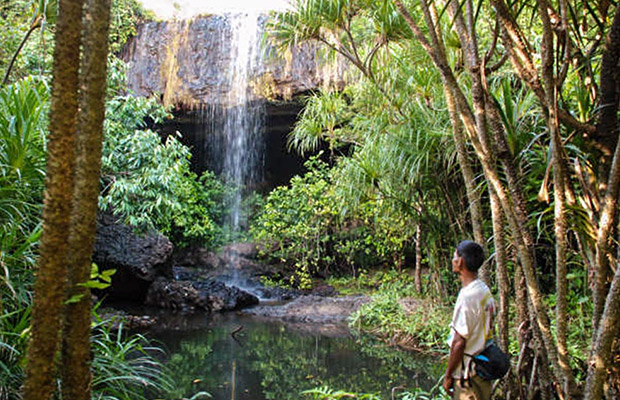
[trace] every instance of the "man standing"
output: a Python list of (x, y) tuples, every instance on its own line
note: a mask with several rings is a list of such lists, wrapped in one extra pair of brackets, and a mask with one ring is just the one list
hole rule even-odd
[(460, 243), (457, 247), (452, 260), (452, 271), (457, 274), (462, 284), (456, 303), (451, 325), (451, 332), (448, 342), (450, 349), (448, 364), (444, 380), (443, 386), (448, 393), (452, 393), (452, 398), (456, 400), (489, 400), (491, 396), (491, 381), (482, 379), (468, 368), (470, 355), (476, 355), (484, 349), (488, 341), (492, 339), (493, 320), (496, 308), (492, 294), (486, 284), (478, 278), (478, 271), (484, 261), (484, 253), (480, 244), (467, 240)]

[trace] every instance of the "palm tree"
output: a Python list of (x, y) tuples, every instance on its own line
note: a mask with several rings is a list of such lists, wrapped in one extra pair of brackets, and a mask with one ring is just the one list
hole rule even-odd
[(24, 386), (24, 396), (25, 400), (44, 399), (51, 399), (55, 391), (54, 366), (54, 359), (59, 347), (62, 311), (67, 275), (68, 251), (71, 211), (73, 200), (73, 181), (75, 150), (75, 137), (78, 105), (78, 70), (80, 63), (81, 24), (74, 22), (82, 20), (83, 2), (79, 1), (60, 1), (56, 29), (56, 38), (54, 54), (54, 74), (51, 95), (50, 117), (45, 198), (43, 212), (43, 233), (41, 239), (40, 255), (34, 289), (34, 299), (32, 319), (32, 335), (27, 355), (26, 380)]
[(84, 21), (84, 47), (82, 61), (82, 71), (88, 71), (81, 74), (80, 112), (78, 119), (76, 146), (77, 154), (73, 206), (69, 242), (68, 297), (77, 301), (67, 304), (64, 313), (64, 329), (62, 345), (62, 397), (67, 399), (86, 400), (91, 399), (91, 358), (90, 341), (91, 301), (89, 289), (82, 284), (90, 279), (93, 246), (95, 238), (101, 164), (103, 121), (105, 112), (106, 71), (111, 0), (88, 0)]
[[(90, 297), (87, 289), (79, 285), (89, 280), (90, 258), (94, 241), (98, 191), (103, 121), (110, 2), (106, 0), (90, 0), (87, 5), (84, 27), (75, 21), (83, 21), (83, 1), (60, 1), (54, 58), (54, 75), (51, 98), (47, 176), (40, 255), (35, 286), (32, 322), (32, 335), (27, 356), (26, 380), (24, 386), (24, 399), (51, 399), (55, 393), (55, 356), (59, 349), (62, 328), (62, 396), (71, 399), (90, 399)], [(77, 75), (80, 64), (80, 45), (84, 31), (84, 50), (81, 76)], [(64, 310), (67, 289), (71, 296)], [(78, 113), (78, 98), (81, 104)]]

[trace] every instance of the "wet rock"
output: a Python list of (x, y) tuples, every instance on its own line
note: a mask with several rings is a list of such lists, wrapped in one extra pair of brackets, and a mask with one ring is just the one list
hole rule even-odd
[(221, 249), (221, 253), (223, 258), (230, 257), (238, 257), (247, 259), (252, 260), (257, 258), (259, 253), (258, 245), (252, 242), (247, 242), (243, 243), (237, 243), (226, 246)]
[(222, 270), (231, 269), (258, 268), (261, 264), (257, 262), (258, 252), (258, 246), (254, 243), (249, 242), (247, 243), (238, 243), (225, 246), (216, 253), (200, 247), (191, 247), (177, 250), (173, 256), (174, 264), (187, 267), (195, 267), (207, 270)]
[(352, 313), (356, 311), (364, 304), (369, 302), (370, 298), (367, 296), (323, 297), (314, 295), (301, 296), (290, 302), (283, 305), (270, 305), (260, 306), (245, 310), (245, 313), (261, 316), (281, 319), (292, 322), (321, 323), (333, 323), (345, 321)]
[(199, 291), (193, 287), (192, 282), (188, 281), (173, 281), (162, 277), (159, 278), (150, 286), (146, 297), (145, 304), (163, 308), (175, 310), (184, 313), (191, 313), (199, 310), (206, 311), (210, 311), (208, 299), (201, 295)]
[[(235, 281), (239, 279), (253, 282), (242, 286), (256, 286), (262, 276), (271, 274), (271, 267), (258, 260), (259, 246), (254, 243), (248, 242), (228, 245), (223, 247), (216, 253), (203, 248), (187, 248), (177, 250), (173, 256), (174, 268), (174, 275), (177, 280), (195, 279), (199, 277), (206, 279), (216, 278), (221, 281), (228, 282)], [(190, 276), (188, 279), (183, 276)]]
[(194, 280), (205, 279), (204, 272), (196, 268), (190, 267), (175, 266), (172, 268), (173, 274), (173, 278), (178, 281), (190, 281)]
[[(180, 281), (194, 281), (199, 286), (207, 283), (219, 282), (230, 288), (238, 288), (252, 293), (262, 299), (274, 300), (278, 301), (289, 300), (304, 293), (298, 290), (276, 287), (265, 287), (262, 283), (261, 278), (266, 276), (272, 278), (276, 275), (280, 276), (273, 266), (267, 265), (258, 260), (259, 254), (259, 247), (254, 243), (247, 243), (238, 243), (225, 246), (215, 253), (199, 248), (178, 250), (174, 257), (175, 265), (172, 269), (174, 279)], [(323, 287), (323, 295), (333, 294), (333, 287), (330, 293), (329, 288)], [(224, 309), (239, 308), (231, 305), (222, 305)]]
[(287, 288), (277, 287), (259, 287), (253, 290), (263, 299), (277, 301), (284, 301), (293, 299), (303, 294), (301, 290)]
[(237, 310), (251, 305), (258, 304), (259, 301), (257, 297), (238, 288), (214, 280), (180, 281), (176, 281), (163, 278), (159, 278), (150, 286), (146, 299), (146, 304), (169, 309), (177, 310), (183, 313), (190, 313), (200, 311), (214, 311), (212, 312)]
[(222, 260), (216, 253), (201, 247), (189, 247), (176, 250), (173, 256), (173, 261), (174, 265), (189, 267), (199, 267), (208, 270), (218, 268), (222, 266)]
[(149, 285), (159, 276), (172, 277), (172, 271), (171, 257), (173, 250), (173, 245), (166, 237), (155, 232), (151, 232), (143, 235), (136, 234), (131, 227), (117, 223), (114, 217), (108, 215), (99, 217), (93, 257), (93, 262), (97, 264), (100, 270), (117, 269), (112, 278), (112, 286), (106, 290), (106, 296), (113, 300), (121, 300), (144, 301)]
[(193, 286), (204, 296), (208, 299), (212, 311), (221, 311), (236, 310), (259, 303), (259, 299), (255, 296), (234, 286), (229, 286), (222, 282), (212, 280), (210, 281), (201, 281), (193, 282)]
[(327, 285), (316, 286), (318, 287), (313, 288), (312, 293), (313, 295), (325, 297), (338, 295), (338, 292), (333, 286), (325, 284)]
[(156, 325), (159, 321), (156, 317), (148, 315), (132, 315), (124, 311), (111, 309), (106, 309), (99, 313), (99, 317), (108, 328), (112, 330), (119, 330), (122, 325), (122, 329), (137, 330), (149, 328)]

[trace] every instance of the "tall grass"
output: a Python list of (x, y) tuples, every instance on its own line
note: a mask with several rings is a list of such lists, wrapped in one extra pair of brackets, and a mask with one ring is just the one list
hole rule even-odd
[(157, 357), (165, 354), (161, 348), (151, 344), (147, 338), (139, 334), (129, 334), (124, 331), (122, 322), (117, 330), (111, 329), (111, 321), (99, 321), (94, 328), (91, 340), (94, 357), (92, 368), (93, 372), (93, 399), (102, 400), (135, 400), (147, 398), (148, 394), (169, 392), (172, 387), (172, 379), (166, 374), (163, 366)]
[(44, 80), (31, 77), (19, 81), (12, 85), (0, 88), (0, 236), (4, 235), (16, 228), (24, 233), (29, 232), (38, 222), (45, 172), (45, 130), (48, 89)]
[[(372, 301), (364, 305), (351, 316), (350, 323), (351, 327), (377, 336), (391, 343), (405, 348), (428, 349), (441, 349), (449, 332), (450, 314), (450, 309), (440, 304), (435, 304), (428, 299), (410, 297), (417, 293), (413, 284), (403, 284), (396, 282), (388, 282), (381, 285), (376, 293), (372, 295)], [(410, 306), (415, 308), (406, 310), (401, 303), (403, 298), (408, 298)]]
[(25, 353), (28, 338), (29, 328), (30, 307), (0, 315), (0, 400), (16, 400), (21, 398), (19, 391), (23, 380), (23, 365), (22, 360)]

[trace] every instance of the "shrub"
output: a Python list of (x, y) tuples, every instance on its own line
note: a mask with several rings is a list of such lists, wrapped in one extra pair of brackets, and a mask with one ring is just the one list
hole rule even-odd
[(302, 285), (307, 284), (309, 275), (317, 272), (323, 267), (329, 266), (333, 259), (330, 250), (334, 228), (337, 218), (337, 212), (333, 200), (330, 196), (330, 183), (327, 165), (314, 156), (305, 165), (309, 170), (303, 177), (295, 176), (288, 187), (284, 186), (274, 189), (269, 195), (263, 208), (251, 230), (256, 240), (275, 244), (275, 250), (271, 256), (278, 258), (283, 262), (291, 265), (301, 278)]
[(117, 95), (107, 102), (105, 129), (106, 134), (103, 151), (102, 166), (104, 193), (100, 201), (101, 208), (120, 214), (126, 223), (140, 230), (156, 229), (169, 237), (178, 246), (196, 242), (206, 246), (215, 246), (221, 238), (220, 222), (223, 212), (223, 200), (227, 189), (212, 173), (206, 172), (199, 177), (190, 170), (190, 149), (179, 141), (180, 134), (167, 136), (164, 142), (157, 133), (147, 129), (147, 120), (158, 124), (171, 116), (154, 98), (143, 98)]
[(40, 216), (40, 206), (45, 174), (45, 130), (48, 90), (44, 80), (31, 77), (19, 81), (14, 84), (0, 88), (0, 235), (6, 234), (15, 228), (26, 233), (36, 225)]
[[(302, 176), (293, 177), (289, 185), (277, 188), (268, 195), (263, 209), (251, 227), (251, 232), (256, 240), (270, 244), (273, 250), (271, 256), (288, 265), (295, 273), (293, 280), (298, 286), (308, 284), (311, 276), (320, 272), (350, 272), (357, 276), (360, 270), (379, 265), (402, 267), (405, 253), (412, 240), (413, 228), (409, 226), (407, 220), (378, 200), (368, 200), (351, 209), (346, 206), (349, 200), (337, 186), (333, 177), (338, 167), (331, 169), (317, 155), (304, 164), (308, 171)], [(345, 214), (340, 211), (349, 208)]]

